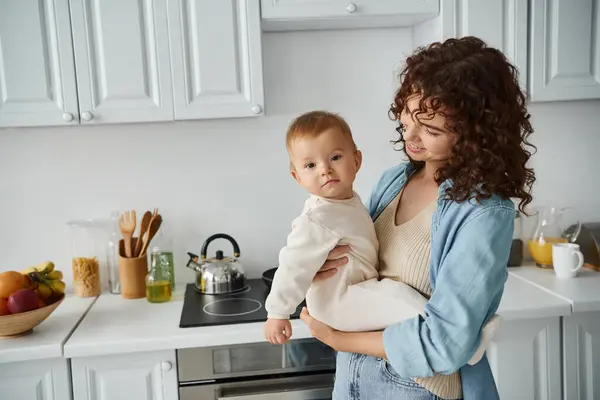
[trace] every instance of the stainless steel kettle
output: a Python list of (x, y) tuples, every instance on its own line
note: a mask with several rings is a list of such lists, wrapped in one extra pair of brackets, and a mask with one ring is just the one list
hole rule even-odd
[[(228, 235), (223, 233), (219, 233), (211, 236), (205, 241), (201, 249), (200, 260), (197, 255), (188, 252), (190, 259), (186, 266), (194, 270), (196, 274), (195, 285), (196, 290), (205, 294), (225, 294), (237, 292), (246, 288), (246, 279), (243, 267), (239, 261), (240, 253), (239, 247), (235, 239)], [(225, 257), (220, 249), (216, 251), (215, 257), (207, 259), (207, 249), (209, 244), (214, 240), (219, 238), (226, 239), (232, 244), (234, 252), (232, 257)]]

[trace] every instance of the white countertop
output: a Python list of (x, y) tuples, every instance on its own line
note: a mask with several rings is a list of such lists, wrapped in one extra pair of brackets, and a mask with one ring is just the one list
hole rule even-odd
[[(175, 296), (171, 303), (153, 304), (144, 299), (126, 300), (117, 295), (103, 294), (99, 298), (78, 328), (64, 346), (64, 355), (69, 358), (146, 351), (152, 351), (247, 343), (264, 341), (263, 330), (264, 322), (247, 323), (195, 328), (178, 328), (183, 304), (183, 295)], [(309, 331), (301, 320), (292, 320), (293, 339), (310, 337)]]
[(497, 313), (505, 320), (510, 320), (540, 318), (563, 316), (570, 314), (572, 310), (570, 303), (548, 292), (509, 274), (504, 293)]
[(553, 271), (532, 266), (528, 266), (509, 268), (510, 274), (554, 295), (570, 303), (572, 307), (572, 312), (583, 312), (600, 311), (600, 273), (583, 267), (575, 278), (567, 279), (558, 279)]
[(55, 311), (44, 321), (41, 324), (34, 328), (32, 333), (19, 337), (8, 339), (0, 339), (0, 363), (5, 363), (29, 360), (56, 358), (63, 356), (63, 345), (66, 341), (73, 330), (96, 299), (95, 297), (91, 298), (79, 298), (68, 294), (65, 299)]
[[(103, 294), (98, 299), (79, 326), (64, 346), (64, 356), (71, 358), (145, 351), (152, 351), (247, 343), (264, 341), (263, 330), (264, 322), (192, 328), (178, 328), (183, 303), (181, 293), (168, 303), (158, 304), (151, 304), (144, 299), (126, 300), (117, 295)], [(571, 313), (571, 307), (569, 303), (510, 275), (498, 313), (507, 320), (538, 318), (567, 315)], [(310, 337), (309, 331), (301, 320), (292, 320), (293, 339), (297, 339)]]

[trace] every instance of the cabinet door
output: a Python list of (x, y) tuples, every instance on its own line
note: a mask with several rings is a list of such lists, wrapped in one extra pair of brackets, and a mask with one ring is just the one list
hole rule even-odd
[(255, 116), (263, 113), (263, 88), (259, 2), (255, 0), (170, 0), (169, 5), (169, 14), (175, 118), (179, 120), (194, 119)]
[(166, 0), (71, 0), (71, 11), (81, 122), (86, 124), (161, 121), (173, 119), (170, 67), (168, 41), (168, 27), (166, 11)]
[(444, 0), (441, 4), (439, 16), (429, 20), (414, 27), (413, 32), (415, 47), (427, 45), (435, 41), (441, 41), (453, 37), (476, 36), (485, 41), (489, 46), (497, 48), (504, 53), (509, 60), (518, 70), (520, 84), (523, 90), (527, 90), (528, 79), (527, 75), (528, 57), (527, 41), (528, 19), (528, 5), (526, 0)]
[(528, 6), (527, 1), (519, 0), (456, 0), (456, 23), (454, 37), (475, 36), (485, 41), (489, 46), (494, 47), (502, 51), (518, 70), (520, 83), (523, 90), (527, 90), (527, 52)]
[(591, 400), (600, 399), (600, 312), (589, 312), (587, 313), (579, 313), (563, 318), (563, 370), (565, 393), (564, 400)]
[(530, 54), (531, 98), (535, 101), (552, 101), (586, 99), (600, 99), (600, 0), (573, 0), (567, 1), (533, 0), (531, 10), (531, 42)]
[(78, 116), (75, 78), (68, 4), (68, 0), (1, 0), (0, 5), (0, 126), (34, 126), (76, 124)]
[(359, 16), (364, 15), (379, 15), (383, 16), (387, 15), (410, 14), (436, 14), (438, 11), (438, 0), (322, 0), (318, 1), (310, 0), (261, 0), (262, 4), (262, 19), (287, 19), (320, 18), (342, 17), (355, 15)]
[(555, 318), (544, 318), (529, 320), (503, 321), (499, 330), (495, 337), (488, 347), (487, 354), (501, 399), (521, 400), (545, 400), (550, 399), (561, 400), (561, 391), (560, 324), (559, 317)]
[(61, 359), (52, 359), (0, 364), (0, 398), (3, 400), (68, 400), (72, 399), (71, 392), (71, 383), (67, 359), (59, 358)]
[(72, 359), (72, 375), (74, 400), (90, 399), (99, 400), (178, 400), (178, 384), (177, 380), (175, 351), (162, 351), (160, 352), (123, 354), (104, 356)]

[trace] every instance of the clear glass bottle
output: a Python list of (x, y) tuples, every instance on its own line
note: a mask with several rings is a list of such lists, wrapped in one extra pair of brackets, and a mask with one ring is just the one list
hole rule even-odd
[(109, 236), (107, 246), (107, 263), (109, 286), (110, 293), (117, 294), (121, 294), (120, 280), (119, 275), (118, 256), (120, 235), (119, 226), (118, 228), (119, 211), (112, 211), (110, 217)]
[(173, 250), (173, 244), (171, 238), (165, 230), (163, 223), (152, 242), (150, 253), (152, 258), (150, 264), (154, 264), (153, 258), (156, 257), (161, 264), (168, 269), (171, 277), (171, 287), (174, 292), (176, 287), (175, 280), (175, 268)]
[(146, 297), (149, 302), (154, 303), (161, 303), (170, 301), (172, 296), (171, 275), (168, 266), (163, 264), (160, 260), (160, 249), (155, 245), (151, 257), (151, 268), (146, 277)]

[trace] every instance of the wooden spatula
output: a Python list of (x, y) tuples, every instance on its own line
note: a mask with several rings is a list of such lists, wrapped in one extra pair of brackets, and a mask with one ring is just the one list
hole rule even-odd
[(146, 211), (143, 216), (140, 225), (138, 237), (133, 254), (134, 257), (139, 257), (142, 246), (142, 239), (148, 228), (151, 221), (153, 215), (150, 211)]
[(158, 231), (162, 222), (162, 215), (158, 214), (152, 218), (148, 228), (144, 237), (144, 242), (139, 256), (144, 256), (149, 244)]

